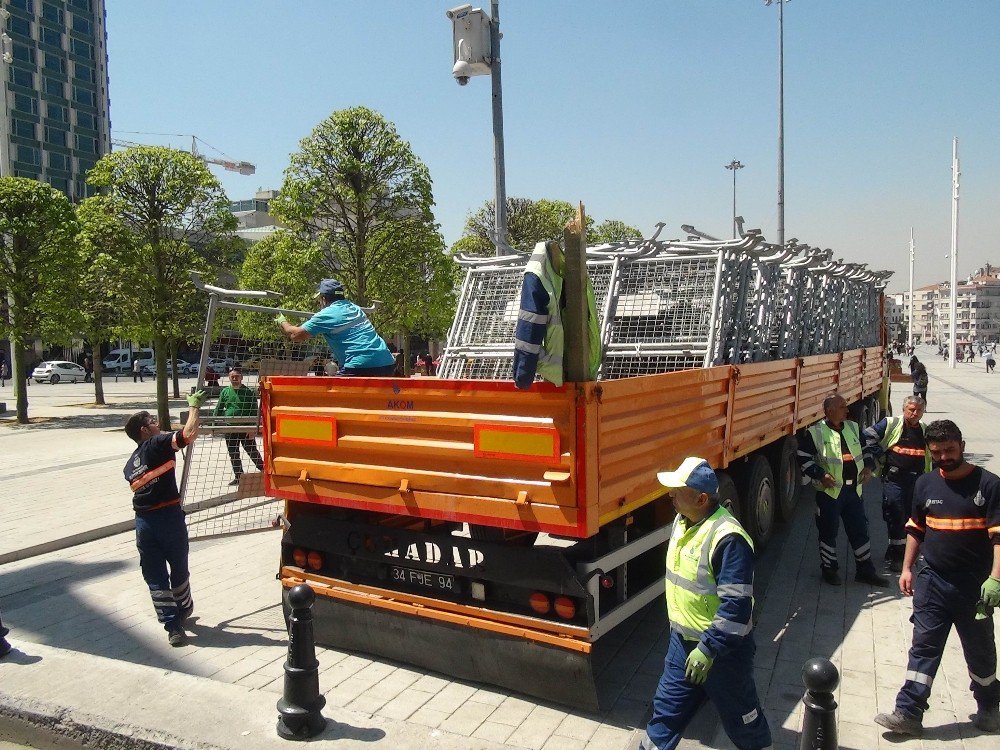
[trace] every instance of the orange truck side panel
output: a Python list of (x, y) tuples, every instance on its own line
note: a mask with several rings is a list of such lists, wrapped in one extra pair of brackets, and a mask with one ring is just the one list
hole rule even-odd
[(263, 386), (266, 494), (291, 500), (583, 538), (594, 535), (601, 526), (662, 495), (655, 473), (698, 454), (718, 468), (819, 420), (824, 396), (838, 389), (851, 403), (878, 391), (882, 383), (883, 349), (876, 347), (842, 353), (738, 366), (724, 366), (557, 387), (539, 382), (527, 391), (518, 391), (510, 381), (272, 377)]

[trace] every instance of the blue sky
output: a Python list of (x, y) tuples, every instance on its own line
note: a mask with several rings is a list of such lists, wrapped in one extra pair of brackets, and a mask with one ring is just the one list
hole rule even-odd
[[(773, 242), (776, 236), (777, 9), (758, 0), (663, 0), (659, 2), (576, 0), (500, 0), (508, 195), (582, 201), (595, 219), (618, 218), (649, 232), (656, 221), (667, 222), (666, 236), (677, 237), (684, 222), (724, 237), (731, 229), (732, 174), (723, 166), (735, 157), (747, 166), (737, 173), (738, 211)], [(215, 169), (232, 199), (251, 197), (257, 188), (279, 188), (289, 155), (314, 126), (337, 109), (363, 104), (386, 115), (429, 168), (434, 184), (435, 214), (448, 244), (460, 237), (465, 217), (493, 195), (493, 167), (489, 77), (481, 77), (460, 88), (451, 77), (451, 28), (444, 11), (457, 0), (197, 0), (107, 0), (112, 134), (122, 139), (187, 147), (189, 140), (124, 132), (193, 133), (230, 156), (257, 164), (257, 175), (247, 177)], [(951, 218), (951, 138), (959, 137), (962, 168), (959, 274), (987, 261), (1000, 264), (995, 221), (1000, 198), (1000, 3), (984, 0), (941, 2), (902, 0), (796, 0), (785, 7), (785, 235), (897, 273), (888, 289), (901, 291), (907, 282), (909, 228), (915, 231), (917, 285), (947, 279)]]

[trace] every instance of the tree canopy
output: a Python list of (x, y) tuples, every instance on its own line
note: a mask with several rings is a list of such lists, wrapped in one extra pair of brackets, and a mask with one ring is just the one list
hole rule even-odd
[(78, 298), (78, 286), (81, 264), (76, 244), (77, 222), (73, 206), (65, 195), (46, 184), (25, 178), (5, 177), (0, 180), (0, 290), (4, 290), (4, 298), (0, 304), (4, 312), (0, 317), (0, 334), (12, 340), (12, 370), (15, 389), (18, 421), (24, 423), (28, 420), (24, 349), (30, 339), (36, 337), (52, 342), (66, 343), (78, 329), (81, 322)]

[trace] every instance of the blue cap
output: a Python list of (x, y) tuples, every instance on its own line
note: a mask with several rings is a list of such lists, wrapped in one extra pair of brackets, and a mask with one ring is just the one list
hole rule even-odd
[(323, 279), (318, 286), (317, 296), (325, 296), (330, 297), (344, 294), (344, 288), (342, 284), (335, 279)]
[(698, 457), (687, 457), (676, 471), (658, 472), (657, 477), (662, 486), (672, 488), (689, 487), (698, 491), (711, 495), (717, 494), (719, 489), (718, 479), (715, 472), (706, 460)]

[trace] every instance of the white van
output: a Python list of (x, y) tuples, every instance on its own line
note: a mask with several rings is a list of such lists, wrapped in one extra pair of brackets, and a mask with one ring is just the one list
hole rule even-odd
[(139, 361), (140, 367), (155, 367), (153, 350), (149, 348), (144, 348), (135, 350), (123, 349), (115, 349), (110, 351), (108, 355), (102, 362), (103, 370), (110, 373), (127, 373), (132, 371), (133, 356)]

